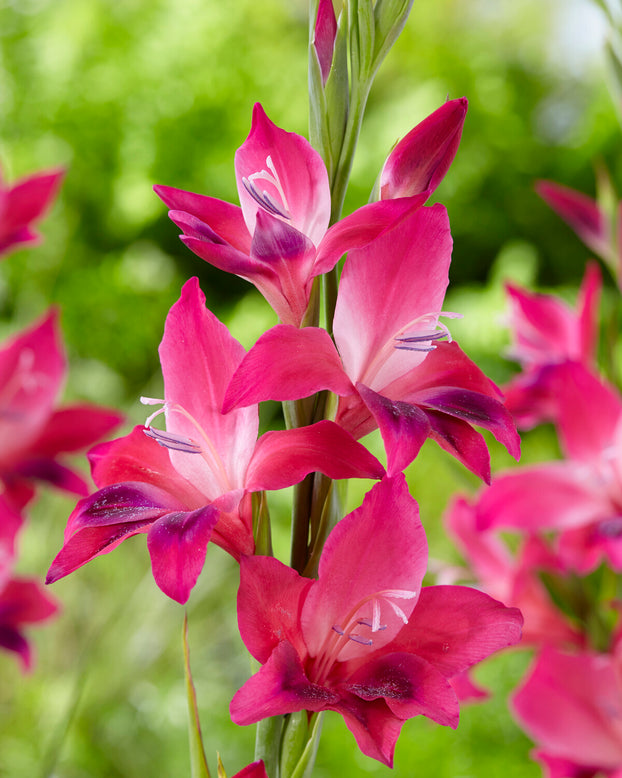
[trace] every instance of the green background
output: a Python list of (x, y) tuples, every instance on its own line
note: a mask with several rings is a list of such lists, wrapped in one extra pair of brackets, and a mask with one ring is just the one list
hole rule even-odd
[[(8, 181), (45, 167), (66, 166), (68, 172), (59, 198), (43, 224), (44, 245), (12, 254), (0, 266), (0, 334), (8, 335), (38, 318), (52, 304), (59, 304), (71, 368), (65, 395), (123, 408), (132, 424), (145, 421), (138, 395), (162, 396), (157, 351), (166, 313), (187, 277), (198, 274), (209, 306), (247, 347), (275, 320), (267, 305), (245, 282), (212, 269), (184, 248), (151, 185), (161, 183), (237, 202), (232, 156), (249, 131), (252, 104), (259, 100), (277, 125), (306, 135), (307, 4), (292, 0), (0, 0), (0, 166)], [(593, 195), (595, 163), (602, 161), (620, 181), (619, 126), (606, 88), (596, 29), (599, 19), (588, 3), (547, 0), (417, 0), (404, 32), (382, 69), (372, 92), (346, 209), (364, 204), (390, 146), (448, 97), (468, 96), (469, 108), (459, 155), (435, 197), (448, 207), (455, 244), (447, 309), (466, 314), (451, 330), (464, 348), (495, 380), (504, 381), (513, 368), (502, 358), (508, 339), (499, 321), (504, 309), (502, 282), (506, 277), (556, 287), (571, 300), (588, 252), (534, 194), (534, 180), (549, 177)], [(31, 632), (39, 660), (31, 676), (21, 676), (11, 656), (0, 656), (0, 777), (183, 776), (189, 773), (181, 644), (182, 608), (164, 597), (152, 581), (143, 537), (136, 538), (52, 587), (64, 609), (59, 619)], [(464, 778), (539, 776), (541, 770), (528, 759), (530, 744), (508, 715), (505, 701), (530, 659), (518, 651), (489, 661), (477, 676), (496, 690), (489, 703), (464, 708), (457, 733), (418, 719), (407, 723), (397, 747), (394, 775)], [(191, 654), (207, 750), (212, 768), (219, 750), (230, 776), (252, 759), (254, 732), (228, 723), (227, 702), (249, 674), (249, 663), (235, 626), (236, 566), (220, 549), (209, 548), (207, 565), (189, 604)], [(408, 473), (436, 559), (456, 562), (440, 521), (450, 493), (478, 486), (460, 467), (429, 444)], [(22, 539), (18, 573), (43, 575), (59, 547), (72, 500), (44, 492), (32, 510)], [(389, 775), (391, 771), (361, 756), (339, 716), (328, 714), (317, 764), (317, 776)], [(556, 455), (555, 443), (546, 431), (528, 437), (526, 461)], [(272, 496), (280, 549), (286, 549), (287, 493)], [(508, 464), (499, 447), (492, 447), (495, 467)], [(351, 492), (351, 507), (359, 503), (362, 485)]]

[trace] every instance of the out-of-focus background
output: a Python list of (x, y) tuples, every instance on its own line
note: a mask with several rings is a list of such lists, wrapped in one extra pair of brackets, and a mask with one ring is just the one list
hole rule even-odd
[[(42, 246), (13, 253), (0, 266), (0, 335), (6, 336), (33, 321), (53, 304), (60, 306), (71, 370), (65, 395), (117, 407), (128, 413), (128, 425), (145, 421), (139, 395), (161, 396), (157, 349), (167, 312), (188, 276), (199, 275), (209, 306), (247, 347), (275, 320), (264, 301), (246, 282), (213, 269), (185, 249), (151, 186), (160, 183), (237, 202), (232, 156), (249, 131), (252, 104), (259, 100), (277, 125), (306, 135), (307, 7), (301, 0), (0, 0), (0, 164), (5, 181), (45, 168), (65, 165), (68, 171), (59, 198), (41, 227), (45, 240)], [(363, 205), (391, 145), (450, 96), (470, 99), (459, 155), (434, 198), (448, 207), (454, 239), (451, 292), (445, 309), (466, 314), (451, 330), (464, 348), (496, 381), (506, 380), (512, 369), (502, 356), (508, 338), (499, 322), (504, 310), (502, 278), (556, 288), (571, 299), (587, 258), (586, 249), (534, 193), (534, 180), (547, 177), (593, 195), (595, 166), (603, 162), (622, 183), (619, 124), (607, 88), (602, 53), (605, 24), (595, 5), (585, 0), (416, 0), (407, 27), (379, 74), (370, 99), (346, 209)], [(64, 610), (55, 622), (31, 632), (38, 653), (34, 673), (22, 678), (11, 656), (0, 654), (0, 777), (135, 778), (189, 775), (181, 641), (182, 608), (164, 598), (152, 581), (144, 539), (139, 536), (52, 587)], [(457, 733), (421, 720), (408, 721), (397, 747), (394, 776), (433, 774), (438, 778), (539, 776), (541, 770), (528, 760), (530, 745), (506, 713), (505, 696), (517, 681), (529, 658), (519, 652), (490, 660), (477, 676), (496, 689), (491, 701), (464, 709)], [(209, 548), (206, 568), (189, 604), (191, 655), (210, 764), (219, 750), (230, 775), (252, 759), (254, 732), (228, 724), (227, 703), (251, 670), (235, 624), (236, 566), (221, 550)], [(428, 443), (408, 474), (436, 558), (457, 560), (442, 533), (441, 516), (451, 492), (477, 486), (464, 470)], [(72, 500), (44, 493), (33, 508), (20, 545), (19, 573), (43, 575), (59, 547)], [(327, 715), (316, 776), (389, 776), (389, 770), (361, 756), (339, 716)], [(531, 438), (528, 458), (554, 456), (554, 441), (540, 432)], [(275, 516), (287, 506), (287, 494), (274, 496)], [(496, 468), (508, 464), (499, 448), (492, 449)], [(361, 499), (363, 484), (349, 495), (352, 507)]]

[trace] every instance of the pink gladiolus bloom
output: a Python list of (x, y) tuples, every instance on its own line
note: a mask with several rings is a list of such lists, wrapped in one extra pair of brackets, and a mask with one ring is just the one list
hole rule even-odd
[[(537, 183), (536, 191), (555, 212), (569, 225), (580, 239), (599, 257), (610, 266), (615, 276), (619, 281), (620, 269), (620, 262), (619, 251), (616, 246), (618, 236), (606, 213), (595, 200), (581, 193), (551, 181), (542, 180)], [(622, 228), (622, 223), (618, 214), (618, 229)]]
[(25, 245), (39, 243), (40, 235), (33, 229), (33, 225), (43, 217), (55, 196), (65, 173), (60, 169), (36, 173), (23, 179), (10, 186), (5, 186), (0, 175), (0, 257)]
[(328, 229), (331, 205), (328, 175), (322, 159), (305, 138), (282, 130), (269, 120), (261, 105), (255, 104), (250, 135), (235, 154), (235, 171), (241, 207), (213, 198), (163, 186), (156, 186), (155, 191), (170, 209), (169, 216), (183, 232), (181, 239), (198, 256), (222, 270), (236, 274), (252, 282), (274, 309), (282, 323), (301, 326), (308, 306), (314, 278), (332, 269), (343, 254), (350, 249), (367, 243), (410, 210), (423, 204), (428, 194), (366, 205)]
[(489, 454), (484, 439), (471, 425), (478, 425), (490, 430), (516, 458), (519, 454), (519, 439), (510, 415), (502, 404), (500, 392), (454, 343), (440, 341), (450, 335), (440, 318), (456, 316), (441, 310), (447, 285), (452, 243), (446, 211), (441, 205), (416, 210), (367, 246), (349, 252), (341, 278), (335, 314), (333, 342), (325, 330), (311, 327), (300, 329), (280, 324), (263, 335), (246, 357), (228, 388), (225, 409), (262, 400), (295, 400), (327, 388), (340, 396), (336, 421), (358, 439), (379, 426), (387, 449), (389, 473), (399, 472), (413, 460), (428, 436), (487, 481), (490, 474)]
[(575, 654), (564, 653), (550, 648), (538, 655), (527, 679), (513, 698), (513, 709), (520, 723), (539, 747), (536, 756), (547, 768), (549, 778), (592, 778), (598, 775), (608, 778), (622, 778), (622, 686), (619, 656), (586, 651)]
[[(382, 477), (383, 469), (379, 462), (339, 426), (329, 421), (291, 430), (267, 432), (257, 441), (259, 419), (257, 405), (222, 414), (221, 409), (225, 389), (246, 351), (208, 309), (196, 278), (185, 284), (180, 299), (170, 310), (159, 352), (164, 379), (164, 400), (146, 400), (163, 407), (126, 437), (96, 447), (90, 454), (93, 478), (100, 491), (81, 501), (68, 519), (64, 546), (50, 567), (47, 583), (59, 579), (136, 533), (146, 533), (155, 582), (169, 597), (185, 603), (204, 564), (207, 544), (210, 539), (237, 557), (254, 552), (249, 492), (283, 488), (298, 482), (310, 472), (321, 471), (331, 478)], [(165, 413), (167, 430), (159, 430), (151, 424), (160, 413)]]
[(426, 192), (429, 197), (444, 177), (454, 158), (460, 143), (468, 102), (465, 97), (446, 102), (409, 132), (394, 148), (385, 162), (380, 179), (380, 196), (382, 200), (414, 196)]
[(3, 584), (0, 584), (0, 648), (17, 654), (21, 661), (24, 671), (30, 670), (32, 666), (32, 653), (23, 631), (24, 626), (47, 620), (53, 616), (58, 610), (58, 605), (43, 590), (39, 582), (33, 579), (21, 578), (11, 578)]
[(513, 340), (510, 357), (521, 363), (524, 371), (504, 387), (506, 405), (522, 427), (530, 427), (552, 418), (554, 411), (554, 400), (544, 378), (546, 367), (569, 360), (579, 362), (588, 368), (594, 368), (598, 333), (598, 308), (602, 286), (601, 273), (596, 263), (592, 262), (587, 266), (578, 297), (576, 310), (572, 310), (565, 302), (553, 295), (532, 293), (512, 285), (507, 286), (510, 304), (510, 324)]
[(234, 695), (230, 710), (235, 724), (251, 724), (269, 716), (294, 712), (333, 710), (342, 714), (363, 753), (392, 767), (394, 747), (404, 720), (423, 714), (441, 724), (457, 727), (459, 712), (458, 700), (449, 680), (493, 652), (519, 641), (522, 618), (518, 610), (510, 609), (475, 589), (447, 586), (420, 588), (427, 564), (427, 546), (416, 503), (409, 494), (403, 474), (382, 480), (366, 496), (362, 506), (340, 521), (327, 539), (319, 564), (318, 580), (306, 579), (274, 558), (257, 556), (242, 559), (238, 609), (239, 631), (249, 651), (264, 666)]
[(452, 501), (446, 517), (446, 524), (450, 535), (470, 565), (471, 575), (466, 578), (473, 577), (478, 587), (496, 599), (519, 608), (524, 618), (522, 643), (539, 646), (546, 645), (565, 646), (582, 644), (582, 638), (562, 615), (551, 599), (540, 577), (542, 571), (563, 576), (568, 572), (562, 560), (548, 547), (543, 539), (534, 535), (526, 537), (516, 552), (512, 552), (504, 539), (495, 530), (483, 531), (476, 529), (477, 503), (472, 504), (463, 498), (457, 498)]
[(509, 527), (533, 533), (552, 529), (558, 531), (557, 552), (571, 570), (584, 574), (595, 568), (603, 556), (615, 570), (622, 570), (622, 400), (617, 392), (578, 363), (569, 362), (548, 369), (547, 379), (556, 403), (555, 419), (562, 449), (567, 459), (520, 468), (500, 475), (482, 495), (477, 505), (477, 521), (479, 529)]
[(81, 450), (94, 443), (121, 423), (123, 417), (116, 412), (84, 404), (55, 408), (56, 399), (66, 375), (66, 362), (61, 346), (57, 323), (57, 311), (52, 311), (42, 320), (8, 341), (0, 350), (0, 478), (13, 499), (22, 507), (32, 494), (30, 483), (33, 479), (46, 481), (59, 488), (81, 495), (87, 495), (90, 489), (83, 478), (57, 459), (60, 455)]

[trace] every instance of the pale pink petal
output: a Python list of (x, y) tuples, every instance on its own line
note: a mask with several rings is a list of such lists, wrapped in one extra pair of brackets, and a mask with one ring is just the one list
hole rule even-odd
[(261, 197), (266, 192), (270, 201), (290, 224), (309, 238), (314, 245), (318, 246), (328, 226), (330, 215), (330, 193), (328, 175), (322, 159), (305, 138), (278, 128), (266, 115), (261, 105), (257, 103), (254, 107), (250, 134), (235, 154), (236, 177), (241, 204), (248, 231), (253, 234), (257, 211), (263, 207), (249, 192), (242, 179), (247, 179)]
[(522, 468), (518, 471), (511, 471), (497, 477), (489, 488), (483, 492), (477, 506), (477, 525), (481, 530), (492, 527), (511, 527), (529, 531), (536, 531), (548, 528), (563, 528), (578, 527), (605, 518), (610, 518), (611, 506), (606, 494), (594, 487), (592, 476), (583, 466), (568, 462), (554, 462)]
[(258, 427), (258, 413), (256, 407), (237, 409), (223, 416), (221, 410), (226, 388), (245, 352), (242, 346), (232, 337), (227, 329), (205, 306), (205, 299), (195, 278), (185, 284), (179, 301), (173, 305), (167, 318), (164, 335), (159, 351), (165, 386), (167, 432), (181, 436), (197, 443), (201, 450), (198, 454), (171, 449), (169, 455), (173, 466), (181, 475), (192, 483), (211, 501), (219, 496), (242, 486), (249, 460), (255, 445)]
[[(310, 656), (316, 656), (321, 652), (327, 636), (335, 633), (334, 627), (346, 631), (354, 631), (371, 640), (375, 650), (387, 644), (403, 626), (415, 606), (427, 563), (427, 545), (416, 502), (410, 496), (404, 477), (400, 474), (393, 478), (385, 478), (368, 492), (361, 506), (339, 522), (328, 537), (319, 564), (319, 580), (309, 592), (302, 609), (301, 626)], [(338, 652), (338, 659), (342, 661), (368, 653), (369, 646), (349, 640)], [(384, 629), (372, 630), (376, 615)], [(353, 630), (353, 623), (364, 620), (359, 629)]]
[(359, 381), (378, 392), (397, 378), (423, 362), (426, 357), (426, 351), (397, 349), (400, 343), (395, 339), (412, 328), (419, 329), (418, 322), (423, 317), (440, 314), (447, 284), (452, 243), (446, 211), (441, 205), (428, 208), (418, 208), (367, 246), (349, 252), (342, 274), (334, 322), (335, 339), (347, 374), (353, 382)]

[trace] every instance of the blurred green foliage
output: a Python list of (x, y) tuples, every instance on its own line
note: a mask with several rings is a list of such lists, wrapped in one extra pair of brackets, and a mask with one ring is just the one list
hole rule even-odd
[[(232, 155), (248, 133), (252, 104), (259, 100), (277, 125), (306, 134), (306, 3), (295, 0), (0, 0), (0, 164), (6, 180), (61, 163), (69, 169), (60, 198), (42, 226), (44, 245), (12, 255), (0, 265), (0, 323), (2, 336), (27, 324), (53, 304), (60, 305), (71, 366), (67, 394), (125, 408), (137, 423), (145, 418), (137, 395), (161, 396), (157, 351), (167, 311), (187, 277), (198, 274), (209, 304), (247, 348), (274, 319), (266, 304), (242, 281), (214, 270), (183, 247), (151, 185), (161, 183), (237, 202)], [(502, 278), (573, 287), (582, 273), (587, 251), (533, 193), (533, 180), (547, 177), (593, 194), (593, 161), (602, 159), (622, 182), (618, 124), (603, 79), (587, 0), (417, 0), (405, 31), (383, 66), (371, 95), (346, 209), (364, 204), (390, 146), (447, 98), (467, 95), (469, 108), (461, 149), (436, 198), (448, 207), (455, 243), (451, 292), (445, 308), (466, 314), (451, 328), (463, 347), (498, 381), (509, 374), (501, 355), (508, 339), (497, 321), (503, 310)], [(5, 778), (56, 776), (60, 778), (179, 776), (188, 774), (186, 717), (181, 646), (182, 609), (162, 596), (151, 579), (143, 538), (129, 541), (53, 587), (65, 610), (53, 624), (33, 632), (40, 659), (32, 677), (21, 678), (10, 658), (0, 655), (0, 777)], [(541, 773), (527, 758), (530, 747), (505, 710), (505, 694), (518, 682), (528, 657), (518, 653), (497, 658), (481, 670), (482, 679), (500, 692), (486, 705), (465, 708), (457, 734), (420, 719), (407, 724), (396, 751), (396, 777), (433, 773), (440, 778), (532, 777)], [(250, 671), (235, 623), (236, 565), (217, 549), (209, 549), (207, 566), (189, 606), (191, 656), (209, 759), (219, 750), (230, 775), (252, 759), (252, 731), (234, 727), (225, 716), (228, 700)], [(436, 557), (447, 560), (452, 554), (439, 522), (450, 492), (477, 486), (465, 471), (429, 444), (408, 474)], [(47, 494), (40, 498), (21, 542), (20, 573), (42, 575), (58, 548), (72, 501)], [(316, 775), (390, 775), (388, 770), (360, 756), (340, 718), (328, 715)], [(286, 494), (273, 495), (277, 544), (286, 547)], [(530, 458), (545, 458), (555, 451), (545, 433), (526, 446)], [(353, 486), (349, 501), (356, 506), (365, 485)], [(506, 464), (495, 447), (495, 465)]]

